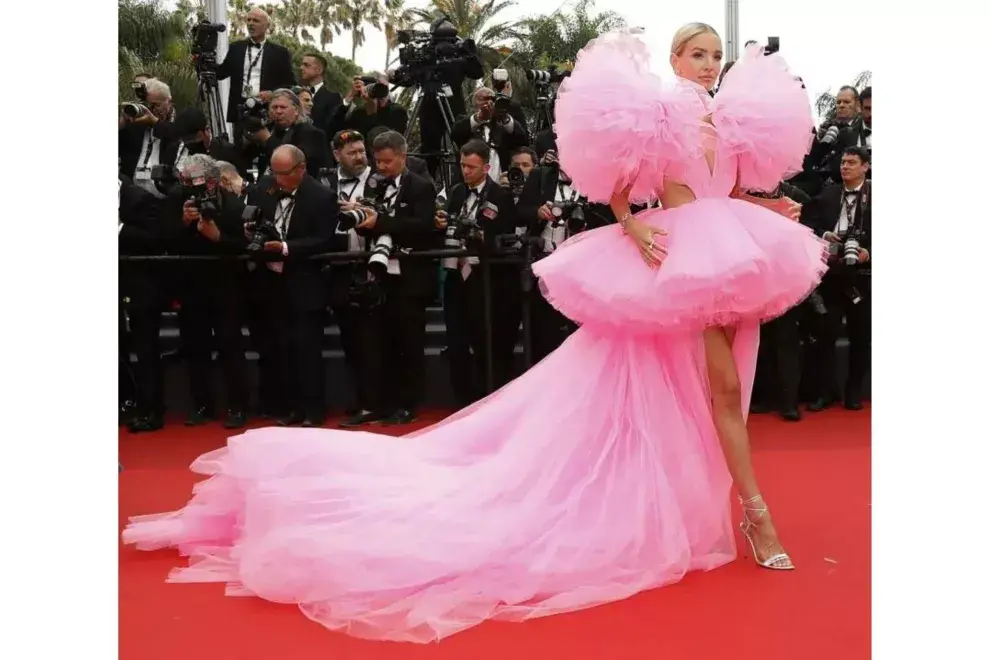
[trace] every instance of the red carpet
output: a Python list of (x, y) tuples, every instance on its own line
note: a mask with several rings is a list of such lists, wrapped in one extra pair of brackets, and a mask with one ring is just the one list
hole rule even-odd
[[(223, 597), (223, 585), (170, 585), (163, 582), (170, 569), (183, 561), (172, 551), (145, 553), (122, 547), (120, 554), (120, 659), (125, 660), (414, 660), (422, 658), (433, 660), (653, 660), (664, 657), (673, 660), (857, 660), (870, 658), (870, 413), (839, 410), (806, 416), (802, 423), (790, 424), (769, 416), (755, 416), (751, 422), (757, 470), (781, 535), (799, 570), (777, 574), (755, 566), (743, 545), (738, 561), (706, 574), (691, 574), (679, 584), (594, 609), (517, 624), (490, 622), (430, 646), (367, 642), (330, 632), (305, 618), (294, 606), (273, 605), (256, 599)], [(120, 433), (120, 456), (126, 470), (120, 475), (120, 527), (129, 515), (172, 510), (186, 503), (195, 478), (186, 467), (199, 454), (222, 445), (226, 434), (217, 425), (193, 430), (174, 425), (152, 436)]]

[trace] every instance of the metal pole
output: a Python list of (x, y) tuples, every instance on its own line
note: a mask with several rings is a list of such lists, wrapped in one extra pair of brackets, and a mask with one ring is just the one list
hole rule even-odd
[[(218, 34), (217, 61), (222, 62), (226, 55), (229, 46), (230, 32), (227, 17), (227, 0), (207, 0), (207, 16), (210, 22), (227, 25), (229, 30)], [(219, 82), (221, 108), (226, 113), (225, 105), (229, 95), (230, 83), (229, 78)], [(233, 135), (233, 126), (227, 123), (227, 135)]]
[(725, 34), (725, 62), (731, 62), (736, 61), (739, 56), (739, 15), (738, 0), (726, 0), (725, 5), (725, 19), (726, 23)]

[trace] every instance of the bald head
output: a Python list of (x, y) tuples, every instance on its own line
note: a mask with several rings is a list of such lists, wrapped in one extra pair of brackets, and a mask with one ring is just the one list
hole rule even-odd
[(274, 151), (271, 160), (272, 170), (285, 171), (306, 163), (306, 158), (304, 152), (294, 145), (288, 144), (277, 147)]
[(252, 40), (256, 41), (260, 41), (264, 39), (270, 24), (270, 17), (264, 10), (259, 7), (253, 7), (247, 14), (245, 20), (248, 33)]

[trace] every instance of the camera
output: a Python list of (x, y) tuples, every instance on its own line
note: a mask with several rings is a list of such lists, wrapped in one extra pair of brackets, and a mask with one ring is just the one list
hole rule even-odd
[(147, 88), (144, 82), (133, 82), (131, 86), (135, 96), (138, 100), (140, 104), (147, 106), (148, 102)]
[(840, 261), (847, 266), (853, 266), (857, 264), (859, 260), (859, 256), (861, 232), (857, 229), (853, 228), (846, 232), (839, 235), (841, 242), (830, 242), (828, 245), (828, 259), (829, 263), (835, 264)]
[(496, 94), (494, 100), (493, 111), (493, 115), (497, 117), (507, 115), (511, 106), (511, 102), (509, 97), (503, 94)]
[(368, 97), (372, 99), (378, 100), (386, 98), (389, 96), (390, 89), (388, 85), (381, 82), (376, 78), (368, 76), (363, 76), (358, 79), (365, 85)]
[(520, 167), (516, 165), (512, 165), (506, 172), (509, 187), (512, 191), (514, 195), (520, 194), (525, 183), (525, 175)]
[(584, 200), (579, 199), (577, 200), (558, 202), (553, 203), (551, 210), (554, 220), (552, 221), (554, 227), (567, 226), (569, 233), (575, 233), (585, 228), (587, 224), (585, 213), (585, 208), (586, 204)]
[(766, 46), (764, 46), (764, 55), (768, 56), (779, 52), (779, 37), (768, 37), (768, 40)]
[[(205, 181), (198, 183), (183, 186), (183, 198), (187, 199), (192, 198), (195, 206), (201, 217), (206, 220), (215, 221), (219, 216), (220, 199), (219, 190), (219, 186), (209, 187)], [(154, 171), (152, 175), (154, 178)]]
[(245, 135), (251, 135), (259, 131), (269, 123), (268, 110), (268, 106), (260, 98), (254, 97), (249, 97), (241, 104), (237, 106), (239, 121), (243, 123)]
[(825, 305), (822, 295), (816, 290), (810, 294), (806, 300), (806, 302), (815, 314), (821, 316), (827, 315), (828, 311)]
[(431, 24), (429, 32), (414, 30), (399, 30), (396, 36), (399, 47), (399, 59), (400, 65), (392, 74), (391, 81), (398, 86), (406, 87), (428, 83), (454, 84), (463, 66), (473, 58), (478, 58), (477, 47), (472, 39), (459, 39), (456, 29), (448, 17), (442, 16)]
[(368, 269), (370, 274), (378, 281), (382, 281), (387, 273), (387, 268), (392, 254), (395, 248), (391, 236), (387, 234), (383, 234), (377, 238), (370, 249), (371, 255), (368, 262)]
[(509, 77), (508, 70), (503, 68), (498, 68), (493, 70), (492, 75), (492, 89), (498, 94), (504, 94), (505, 90), (509, 83)]
[[(354, 229), (366, 220), (368, 214), (366, 210), (362, 208), (357, 208), (346, 211), (340, 211), (338, 214), (338, 226), (337, 231), (343, 233)], [(385, 215), (389, 212), (379, 201), (373, 198), (360, 198), (354, 201), (364, 207), (372, 208), (379, 216)], [(372, 177), (368, 177), (370, 182)]]
[(571, 75), (571, 71), (567, 70), (563, 71), (558, 71), (556, 66), (550, 66), (545, 70), (527, 70), (526, 75), (527, 79), (537, 85), (541, 85), (558, 84)]
[(262, 251), (266, 242), (273, 241), (280, 241), (281, 239), (278, 229), (273, 218), (266, 218), (262, 216), (262, 211), (260, 207), (252, 206), (246, 206), (242, 214), (242, 219), (246, 227), (252, 227), (252, 232), (251, 237), (248, 245), (246, 249), (248, 253), (257, 253)]
[(217, 60), (218, 34), (226, 31), (226, 25), (211, 23), (205, 19), (191, 27), (192, 42), (191, 53), (195, 58), (197, 72), (201, 73), (206, 71), (215, 72), (218, 66)]
[(138, 103), (125, 103), (121, 106), (123, 114), (130, 118), (134, 119), (144, 115), (150, 111), (143, 105)]

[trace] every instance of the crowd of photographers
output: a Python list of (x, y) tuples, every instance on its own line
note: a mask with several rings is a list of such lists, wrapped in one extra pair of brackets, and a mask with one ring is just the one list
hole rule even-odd
[[(181, 355), (187, 364), (192, 405), (186, 424), (197, 425), (220, 417), (228, 429), (244, 427), (250, 410), (283, 425), (322, 426), (327, 410), (322, 342), (327, 323), (337, 324), (353, 396), (341, 425), (352, 428), (374, 423), (401, 425), (414, 421), (424, 393), (427, 308), (438, 302), (443, 307), (451, 385), (459, 406), (466, 406), (518, 375), (517, 349), (522, 324), (532, 364), (559, 346), (574, 329), (535, 289), (527, 264), (552, 252), (568, 236), (615, 222), (609, 206), (587, 202), (558, 164), (552, 122), (554, 95), (566, 72), (528, 71), (537, 94), (537, 113), (527, 120), (502, 69), (492, 72), (490, 87), (478, 87), (467, 100), (459, 95), (465, 81), (485, 77), (474, 44), (458, 38), (448, 21), (438, 20), (427, 33), (403, 33), (399, 68), (387, 75), (359, 76), (343, 97), (322, 85), (327, 60), (317, 53), (306, 55), (295, 73), (287, 50), (267, 40), (268, 16), (257, 7), (247, 15), (248, 40), (232, 43), (222, 63), (215, 56), (217, 26), (202, 24), (194, 30), (196, 67), (206, 104), (175, 110), (167, 83), (144, 75), (135, 78), (135, 100), (121, 108), (119, 138), (120, 254), (145, 258), (121, 260), (120, 380), (122, 421), (134, 432), (159, 430), (164, 425), (164, 371), (160, 338), (163, 312), (178, 306)], [(869, 360), (870, 96), (843, 88), (834, 120), (819, 129), (804, 170), (779, 191), (805, 204), (802, 219), (834, 246), (833, 264), (821, 286), (804, 305), (765, 325), (753, 409), (776, 408), (786, 419), (799, 419), (802, 396), (812, 411), (826, 408), (839, 393), (848, 408), (859, 409)], [(845, 318), (850, 345), (849, 377), (842, 392), (835, 387), (835, 346)], [(419, 96), (410, 112), (392, 100), (391, 87), (416, 87)], [(248, 392), (246, 350), (258, 353), (258, 393)], [(223, 408), (213, 386), (213, 352), (222, 368)], [(227, 114), (220, 112), (217, 81), (230, 79)], [(415, 156), (407, 141), (415, 125), (423, 143)], [(231, 140), (222, 135), (221, 117), (235, 126)]]

